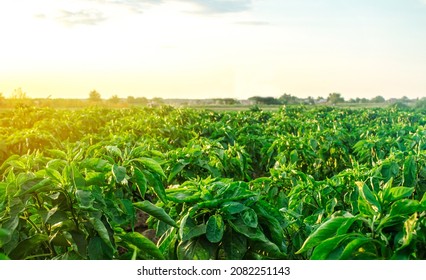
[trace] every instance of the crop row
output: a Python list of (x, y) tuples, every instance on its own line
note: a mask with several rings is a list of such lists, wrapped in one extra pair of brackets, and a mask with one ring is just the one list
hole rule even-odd
[(0, 258), (9, 259), (426, 259), (426, 235), (426, 117), (423, 113), (407, 109), (390, 108), (353, 110), (329, 107), (282, 107), (278, 112), (266, 112), (256, 108), (238, 112), (217, 112), (176, 108), (166, 106), (155, 108), (57, 110), (46, 108), (20, 108), (0, 113)]

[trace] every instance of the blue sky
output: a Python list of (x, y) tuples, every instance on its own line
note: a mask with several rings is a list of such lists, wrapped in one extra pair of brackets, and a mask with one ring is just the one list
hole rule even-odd
[(228, 97), (242, 99), (257, 95), (278, 97), (284, 93), (305, 97), (327, 96), (331, 92), (340, 92), (345, 98), (382, 96), (386, 98), (407, 96), (413, 98), (426, 96), (426, 0), (227, 0), (17, 0), (0, 2), (0, 92), (7, 96), (20, 87), (31, 97), (61, 97), (86, 98), (92, 89), (98, 90), (105, 99), (115, 94), (121, 97), (134, 96), (173, 98), (195, 98)]

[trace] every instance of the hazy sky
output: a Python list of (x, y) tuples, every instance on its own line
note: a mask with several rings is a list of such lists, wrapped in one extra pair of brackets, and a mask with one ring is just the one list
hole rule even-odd
[(21, 88), (31, 97), (59, 97), (86, 98), (92, 89), (97, 89), (105, 99), (115, 94), (121, 97), (134, 96), (173, 98), (194, 98), (227, 97), (242, 99), (256, 95), (278, 97), (284, 93), (305, 97), (327, 96), (331, 92), (340, 92), (345, 98), (382, 96), (386, 98), (407, 96), (411, 98), (426, 96), (426, 0), (16, 0), (0, 2), (0, 92), (7, 97), (17, 88)]

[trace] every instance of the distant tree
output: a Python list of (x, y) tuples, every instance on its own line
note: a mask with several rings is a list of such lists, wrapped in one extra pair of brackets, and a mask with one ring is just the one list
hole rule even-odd
[(132, 104), (136, 103), (135, 97), (133, 96), (128, 96), (127, 99), (127, 103)]
[(379, 95), (380, 96), (377, 96), (371, 99), (371, 102), (376, 103), (382, 103), (386, 101), (384, 97)]
[(311, 105), (314, 105), (315, 103), (315, 99), (311, 96), (310, 95), (307, 99), (307, 103)]
[(148, 99), (145, 97), (138, 97), (135, 99), (135, 103), (140, 104), (146, 104), (148, 103)]
[(273, 97), (267, 97), (253, 96), (248, 99), (256, 104), (273, 105), (283, 104), (279, 100)]
[(28, 99), (28, 97), (26, 93), (27, 92), (25, 92), (20, 88), (16, 88), (18, 89), (15, 89), (11, 95), (10, 99), (16, 99), (23, 100)]
[(101, 94), (95, 90), (92, 90), (89, 94), (89, 101), (95, 102), (99, 102), (103, 99), (101, 99)]
[(327, 99), (328, 102), (332, 104), (335, 104), (344, 102), (344, 98), (342, 97), (340, 93), (330, 93)]
[(108, 100), (110, 103), (117, 104), (120, 102), (120, 98), (116, 95), (112, 95), (114, 96), (111, 96), (109, 100)]
[(159, 97), (154, 97), (153, 99), (152, 97), (152, 102), (157, 105), (164, 104), (164, 99)]
[(399, 101), (408, 103), (408, 102), (412, 101), (406, 96), (403, 96)]
[(416, 108), (418, 110), (426, 111), (426, 98), (424, 97), (416, 101), (416, 104), (415, 102), (414, 108)]
[[(214, 98), (212, 100), (214, 104), (225, 105), (231, 105), (238, 104), (239, 102), (239, 101), (233, 98)], [(200, 100), (201, 103), (206, 102)]]
[(281, 103), (282, 104), (295, 104), (300, 103), (300, 101), (298, 97), (294, 96), (285, 93), (278, 98), (278, 99)]

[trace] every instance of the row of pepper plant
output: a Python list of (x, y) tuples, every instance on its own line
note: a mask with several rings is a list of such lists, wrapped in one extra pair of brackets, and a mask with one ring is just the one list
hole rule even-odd
[(426, 254), (426, 117), (425, 112), (396, 107), (365, 109), (349, 109), (330, 107), (285, 106), (274, 112), (254, 108), (236, 112), (200, 110), (163, 106), (124, 109), (88, 108), (77, 110), (57, 110), (50, 108), (21, 107), (0, 112), (0, 259), (179, 259), (293, 259), (426, 259)]

